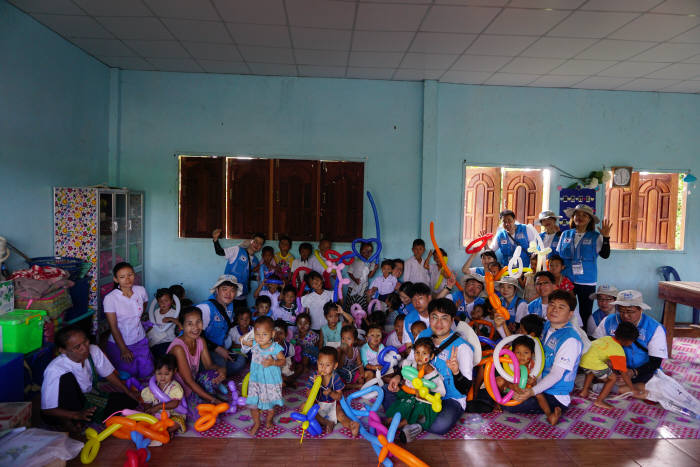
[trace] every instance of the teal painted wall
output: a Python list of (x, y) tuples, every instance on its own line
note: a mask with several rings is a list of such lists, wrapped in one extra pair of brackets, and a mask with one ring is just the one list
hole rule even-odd
[[(386, 251), (392, 255), (407, 256), (419, 227), (422, 84), (403, 82), (262, 77), (141, 72), (121, 72), (119, 93), (121, 97), (119, 177), (114, 183), (146, 191), (146, 245), (147, 283), (149, 290), (179, 282), (196, 298), (201, 298), (223, 269), (224, 259), (214, 254), (211, 239), (182, 239), (177, 237), (178, 167), (175, 154), (219, 154), (340, 160), (344, 159), (365, 160), (365, 187), (372, 192), (378, 204)], [(374, 237), (374, 224), (370, 208), (364, 212), (364, 233)], [(342, 251), (350, 246), (341, 243), (335, 247)]]
[[(29, 256), (51, 255), (53, 251), (52, 236), (52, 187), (58, 185), (87, 185), (107, 182), (107, 162), (108, 68), (5, 2), (0, 0), (0, 233)], [(18, 255), (13, 254), (9, 263), (13, 268), (23, 264)]]

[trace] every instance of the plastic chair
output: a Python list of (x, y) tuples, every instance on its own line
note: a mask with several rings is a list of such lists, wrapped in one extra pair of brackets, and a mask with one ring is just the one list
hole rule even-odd
[[(671, 266), (662, 266), (657, 269), (658, 273), (662, 275), (665, 281), (681, 281), (680, 277), (677, 271)], [(700, 309), (696, 308), (693, 308), (693, 319), (692, 317), (693, 324), (698, 324), (700, 321)], [(670, 278), (673, 277), (673, 279)]]

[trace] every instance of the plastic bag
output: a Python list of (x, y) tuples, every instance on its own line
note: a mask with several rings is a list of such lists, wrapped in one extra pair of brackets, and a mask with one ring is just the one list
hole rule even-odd
[(667, 375), (659, 368), (650, 380), (646, 383), (645, 387), (648, 392), (647, 399), (658, 402), (663, 408), (669, 411), (697, 418), (700, 418), (700, 401), (688, 392), (678, 381)]
[(0, 465), (5, 466), (40, 467), (56, 461), (67, 461), (76, 457), (80, 452), (84, 443), (71, 439), (66, 433), (54, 432), (35, 428), (23, 429), (23, 427), (11, 431), (0, 439)]

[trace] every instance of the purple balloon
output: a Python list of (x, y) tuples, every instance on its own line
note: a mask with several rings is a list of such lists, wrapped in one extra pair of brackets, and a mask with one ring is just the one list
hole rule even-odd
[[(149, 381), (149, 388), (156, 399), (162, 402), (166, 403), (171, 401), (171, 398), (164, 393), (158, 386), (154, 374)], [(187, 414), (188, 410), (187, 404), (184, 395), (175, 411), (181, 414)]]

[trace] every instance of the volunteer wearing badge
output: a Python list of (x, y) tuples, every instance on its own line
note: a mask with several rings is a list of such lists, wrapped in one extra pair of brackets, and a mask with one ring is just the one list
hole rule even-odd
[[(660, 323), (642, 312), (651, 308), (644, 303), (641, 292), (634, 290), (623, 290), (618, 293), (617, 298), (613, 303), (617, 309), (617, 313), (609, 315), (600, 323), (594, 334), (595, 338), (613, 335), (619, 324), (624, 321), (634, 324), (640, 333), (636, 342), (632, 346), (623, 347), (627, 361), (627, 366), (631, 371), (632, 381), (638, 391), (645, 391), (645, 385), (652, 377), (656, 371), (661, 366), (662, 360), (668, 358), (667, 339), (665, 330)], [(630, 388), (620, 387), (620, 393), (627, 392)]]
[(597, 280), (597, 256), (607, 259), (610, 255), (610, 231), (613, 224), (604, 218), (596, 233), (595, 225), (601, 221), (593, 212), (591, 207), (580, 203), (574, 208), (570, 208), (564, 211), (570, 219), (570, 229), (562, 233), (557, 247), (557, 251), (564, 261), (565, 265), (564, 275), (574, 283), (574, 291), (578, 300), (582, 322), (587, 323), (592, 311), (593, 300), (589, 297), (595, 292)]
[(541, 225), (546, 231), (539, 234), (543, 242), (545, 248), (551, 248), (552, 252), (548, 254), (548, 259), (556, 250), (562, 233), (559, 227), (559, 221), (562, 217), (557, 215), (552, 211), (547, 210), (540, 213), (537, 220), (532, 223), (536, 226)]
[(515, 214), (512, 210), (506, 209), (499, 214), (502, 221), (502, 228), (499, 229), (491, 242), (489, 248), (495, 252), (500, 250), (502, 257), (501, 265), (507, 265), (515, 252), (517, 246), (521, 246), (521, 256), (524, 267), (530, 267), (530, 257), (527, 251), (530, 241), (535, 241), (538, 235), (537, 231), (530, 224), (521, 224), (515, 220)]

